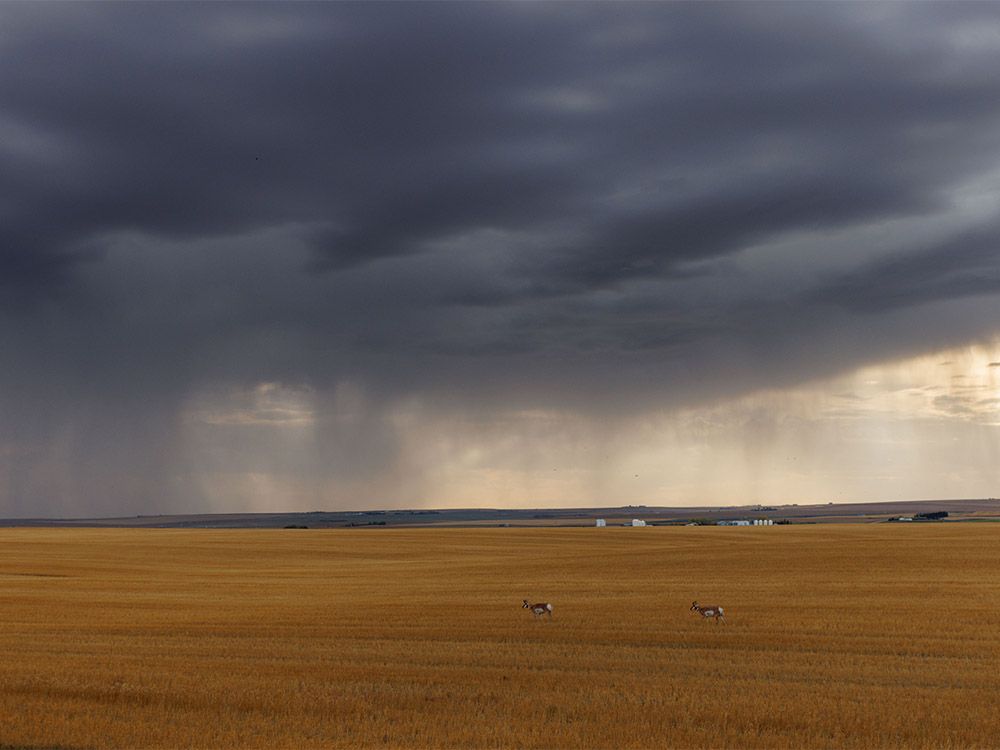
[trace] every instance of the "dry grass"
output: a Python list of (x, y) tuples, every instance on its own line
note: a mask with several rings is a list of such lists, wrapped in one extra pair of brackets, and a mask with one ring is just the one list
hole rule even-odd
[[(912, 525), (759, 528), (445, 529), (326, 531), (0, 530), (0, 746), (85, 748), (274, 747), (1000, 747), (1000, 528), (992, 525)], [(694, 597), (725, 605), (729, 625), (701, 621), (687, 609)], [(555, 618), (539, 622), (519, 604), (523, 597), (554, 602)]]

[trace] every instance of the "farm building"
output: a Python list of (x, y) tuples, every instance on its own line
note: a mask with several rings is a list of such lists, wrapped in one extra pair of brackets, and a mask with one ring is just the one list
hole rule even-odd
[(646, 521), (639, 519), (633, 519), (629, 525), (633, 527), (642, 527), (646, 526)]
[(606, 527), (606, 523), (605, 519), (596, 519), (596, 527)]

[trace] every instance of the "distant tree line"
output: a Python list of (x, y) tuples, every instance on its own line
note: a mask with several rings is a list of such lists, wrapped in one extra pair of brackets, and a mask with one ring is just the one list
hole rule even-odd
[(948, 517), (949, 513), (946, 511), (937, 511), (935, 512), (919, 513), (914, 516), (915, 519), (924, 520), (939, 520)]

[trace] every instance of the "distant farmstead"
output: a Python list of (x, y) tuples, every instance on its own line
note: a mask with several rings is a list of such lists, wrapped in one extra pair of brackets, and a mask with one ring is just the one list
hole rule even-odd
[(640, 519), (632, 519), (629, 525), (633, 527), (644, 527), (647, 525), (645, 521)]
[(606, 523), (605, 519), (599, 519), (601, 518), (597, 519), (596, 520), (596, 527), (606, 527)]

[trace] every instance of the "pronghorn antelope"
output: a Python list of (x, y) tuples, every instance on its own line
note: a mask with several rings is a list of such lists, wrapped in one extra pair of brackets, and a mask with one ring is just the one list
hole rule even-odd
[(537, 616), (548, 614), (551, 618), (553, 609), (552, 605), (549, 603), (541, 603), (529, 604), (528, 600), (524, 599), (522, 608), (529, 609)]
[(724, 611), (722, 607), (714, 605), (700, 605), (694, 600), (690, 609), (700, 614), (705, 618), (715, 618), (716, 624), (718, 624), (720, 620), (725, 623)]

